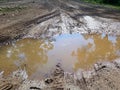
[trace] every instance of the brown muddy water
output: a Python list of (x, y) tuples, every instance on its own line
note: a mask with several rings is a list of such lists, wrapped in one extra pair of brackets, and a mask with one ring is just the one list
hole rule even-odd
[(55, 41), (51, 41), (53, 42), (47, 40), (35, 39), (29, 38), (20, 40), (15, 42), (10, 45), (2, 46), (0, 48), (0, 71), (5, 71), (5, 75), (9, 74), (10, 73), (18, 68), (22, 68), (25, 67), (30, 76), (30, 78), (38, 79), (39, 78), (40, 79), (49, 75), (50, 71), (51, 73), (54, 67), (57, 63), (61, 63), (64, 70), (66, 71), (73, 72), (80, 69), (86, 69), (90, 68), (93, 64), (99, 61), (108, 60), (113, 60), (117, 58), (120, 58), (120, 37), (109, 35), (104, 34), (98, 35), (91, 35), (73, 34), (63, 34), (59, 36), (55, 36)]

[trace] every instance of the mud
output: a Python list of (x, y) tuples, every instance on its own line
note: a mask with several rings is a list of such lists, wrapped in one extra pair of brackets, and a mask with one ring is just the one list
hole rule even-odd
[(0, 53), (0, 59), (1, 61), (0, 66), (1, 70), (5, 72), (4, 75), (6, 75), (12, 72), (18, 68), (19, 67), (23, 68), (21, 67), (25, 66), (27, 71), (29, 75), (29, 77), (36, 79), (44, 78), (44, 75), (50, 72), (55, 65), (59, 62), (62, 64), (64, 71), (75, 72), (80, 69), (82, 69), (86, 70), (92, 67), (96, 62), (103, 61), (112, 61), (118, 58), (120, 58), (120, 44), (119, 46), (120, 37), (111, 35), (101, 34), (97, 35), (81, 34), (75, 33), (73, 34), (61, 34), (60, 36), (56, 36), (54, 37), (54, 41), (52, 41), (41, 39), (26, 38), (12, 43), (11, 45), (8, 45), (0, 47), (1, 52)]
[(100, 33), (115, 34), (119, 35), (120, 34), (119, 30), (120, 26), (119, 19), (120, 21), (119, 15), (119, 11), (117, 10), (112, 9), (98, 6), (91, 5), (86, 3), (73, 1), (72, 0), (64, 1), (57, 0), (57, 1), (48, 0), (42, 1), (44, 0), (38, 0), (34, 1), (28, 0), (30, 1), (24, 0), (20, 0), (22, 1), (13, 1), (5, 2), (1, 3), (1, 7), (19, 7), (25, 7), (24, 9), (12, 11), (13, 12), (0, 12), (1, 13), (0, 18), (0, 26), (1, 24), (0, 31), (0, 39), (1, 43), (7, 41), (13, 40), (14, 39), (18, 39), (21, 37), (26, 36), (38, 38), (44, 37), (47, 38), (51, 37), (55, 34), (59, 34), (68, 32), (69, 33), (75, 32), (84, 33)]
[[(12, 11), (10, 12), (0, 12), (0, 45), (2, 46), (5, 44), (9, 44), (17, 40), (25, 38), (30, 38), (45, 39), (49, 40), (54, 41), (54, 37), (63, 34), (81, 33), (84, 34), (100, 34), (104, 33), (108, 35), (117, 35), (119, 38), (120, 32), (120, 12), (119, 10), (115, 10), (107, 7), (95, 5), (93, 5), (76, 0), (63, 0), (35, 0), (37, 1), (29, 0), (20, 0), (22, 1), (9, 0), (9, 2), (0, 2), (0, 8), (5, 8), (7, 7), (12, 8), (22, 6), (20, 7), (25, 7), (24, 9)], [(29, 90), (33, 89), (44, 90), (98, 90), (96, 89), (103, 90), (118, 90), (120, 89), (119, 85), (120, 71), (119, 72), (120, 65), (119, 60), (120, 59), (108, 62), (98, 62), (94, 65), (94, 69), (91, 69), (87, 71), (85, 70), (79, 69), (77, 73), (74, 73), (66, 72), (63, 67), (58, 65), (54, 67), (53, 72), (49, 75), (46, 76), (46, 79), (40, 80), (39, 81), (33, 80), (28, 77), (29, 76), (29, 72), (27, 72), (26, 64), (25, 64), (21, 67), (17, 67), (20, 69), (14, 69), (13, 73), (6, 77), (4, 75), (4, 71), (0, 71), (0, 89), (3, 90)], [(77, 65), (78, 68), (82, 65)], [(105, 58), (101, 59), (105, 61)], [(108, 59), (111, 60), (112, 57)], [(118, 38), (118, 42), (119, 44), (119, 40)], [(76, 56), (76, 52), (74, 55)], [(79, 49), (78, 52), (79, 54)]]
[[(10, 77), (6, 79), (2, 78), (1, 79), (0, 89), (6, 90), (6, 88), (9, 88), (9, 90), (29, 90), (33, 89), (44, 90), (56, 90), (60, 89), (65, 90), (98, 90), (96, 89), (103, 90), (107, 90), (105, 89), (114, 90), (119, 90), (119, 84), (120, 70), (119, 72), (120, 66), (119, 59), (116, 60), (112, 62), (100, 62), (95, 64), (93, 69), (91, 69), (88, 71), (78, 71), (77, 73), (73, 73), (65, 72), (64, 71), (60, 63), (58, 63), (49, 76), (45, 79), (39, 80), (41, 81), (33, 80), (29, 80), (26, 78), (26, 74), (25, 70), (19, 70), (14, 72), (17, 72), (13, 74), (14, 77)], [(14, 81), (15, 79), (16, 81), (16, 82)], [(17, 81), (17, 85), (16, 83)], [(20, 74), (21, 73), (23, 74)]]

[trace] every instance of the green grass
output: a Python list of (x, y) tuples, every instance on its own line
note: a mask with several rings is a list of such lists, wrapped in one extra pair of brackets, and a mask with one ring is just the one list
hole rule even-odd
[(120, 10), (120, 5), (116, 5), (106, 4), (102, 2), (99, 0), (81, 0), (88, 3), (90, 3), (99, 5), (103, 5), (105, 7), (116, 9)]
[(111, 8), (120, 10), (120, 6), (111, 5), (107, 4), (102, 4), (106, 7), (110, 7)]
[(0, 0), (0, 2), (7, 2), (9, 0)]
[(17, 11), (15, 10), (19, 11), (23, 9), (25, 9), (25, 7), (21, 7), (17, 6), (18, 7), (4, 7), (4, 8), (2, 7), (0, 8), (0, 12), (4, 13), (7, 12)]

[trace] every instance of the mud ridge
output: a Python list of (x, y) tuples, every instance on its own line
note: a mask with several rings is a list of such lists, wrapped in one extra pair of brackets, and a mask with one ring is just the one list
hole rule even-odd
[(31, 24), (38, 24), (45, 21), (50, 19), (51, 18), (56, 17), (54, 16), (59, 16), (60, 14), (59, 10), (56, 10), (52, 12), (41, 16), (36, 18), (32, 20), (27, 22), (26, 24), (25, 22), (25, 26), (27, 26)]
[[(95, 64), (93, 69), (87, 71), (83, 70), (80, 70), (74, 73), (64, 72), (60, 63), (58, 63), (51, 73), (51, 75), (45, 79), (41, 80), (30, 80), (26, 77), (27, 75), (25, 71), (26, 70), (18, 70), (14, 72), (13, 71), (12, 77), (7, 77), (7, 79), (4, 78), (2, 74), (1, 74), (0, 86), (0, 90), (29, 90), (33, 89), (40, 90), (75, 90), (98, 90), (96, 89), (103, 90), (108, 90), (106, 89), (113, 90), (119, 90), (120, 88), (119, 84), (120, 74), (120, 59), (118, 59), (112, 62), (99, 62)], [(15, 79), (16, 81), (16, 82), (14, 81)], [(22, 74), (19, 73), (21, 72)]]

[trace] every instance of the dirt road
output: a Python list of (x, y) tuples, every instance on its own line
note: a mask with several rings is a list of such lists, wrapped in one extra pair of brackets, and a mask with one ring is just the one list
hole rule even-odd
[[(115, 35), (120, 35), (120, 11), (109, 8), (102, 6), (94, 5), (86, 3), (84, 3), (79, 0), (18, 0), (20, 1), (13, 0), (9, 0), (9, 2), (8, 2), (4, 1), (0, 1), (0, 43), (1, 45), (6, 44), (13, 41), (18, 39), (30, 37), (35, 38), (45, 38), (50, 39), (55, 35), (59, 35), (63, 33), (77, 33), (96, 34), (103, 33)], [(54, 90), (52, 89), (59, 90), (112, 90), (118, 90), (120, 89), (119, 84), (120, 74), (120, 70), (119, 72), (120, 66), (118, 61), (116, 62), (107, 62), (100, 63), (95, 66), (94, 71), (79, 71), (76, 76), (78, 75), (77, 79), (74, 75), (69, 74), (66, 76), (64, 76), (68, 74), (64, 74), (65, 72), (60, 68), (62, 67), (57, 67), (58, 71), (54, 71), (55, 74), (47, 79), (48, 80), (38, 81), (41, 82), (36, 81), (32, 81), (25, 78), (26, 79), (20, 77), (23, 76), (28, 77), (27, 76), (25, 70), (22, 76), (21, 74), (19, 73), (23, 71), (17, 72), (17, 78), (15, 72), (14, 78), (8, 77), (7, 80), (2, 77), (2, 72), (0, 72), (0, 90), (19, 90), (29, 90), (33, 89), (44, 90)], [(67, 86), (63, 89), (59, 83), (63, 83)], [(59, 77), (60, 82), (56, 81)], [(46, 86), (45, 82), (49, 83)], [(82, 74), (78, 73), (82, 72)], [(54, 87), (52, 86), (57, 85)], [(89, 77), (90, 74), (90, 79)], [(57, 78), (56, 80), (54, 79)], [(63, 84), (61, 85), (64, 86)]]
[[(10, 0), (9, 2), (4, 2), (0, 3), (0, 9), (1, 7), (0, 16), (0, 42), (3, 42), (8, 41), (12, 39), (17, 39), (23, 36), (38, 37), (39, 37), (43, 36), (42, 34), (44, 33), (44, 37), (49, 37), (54, 35), (55, 34), (59, 34), (67, 32), (70, 33), (74, 32), (85, 33), (104, 33), (115, 34), (119, 35), (120, 33), (120, 29), (119, 31), (120, 25), (120, 11), (114, 10), (110, 8), (106, 8), (102, 6), (93, 5), (81, 2), (80, 0), (79, 2), (76, 0), (77, 1), (68, 0), (64, 1), (60, 0), (38, 0), (34, 1), (30, 0), (26, 0), (14, 1)], [(11, 8), (14, 8), (12, 11)]]

